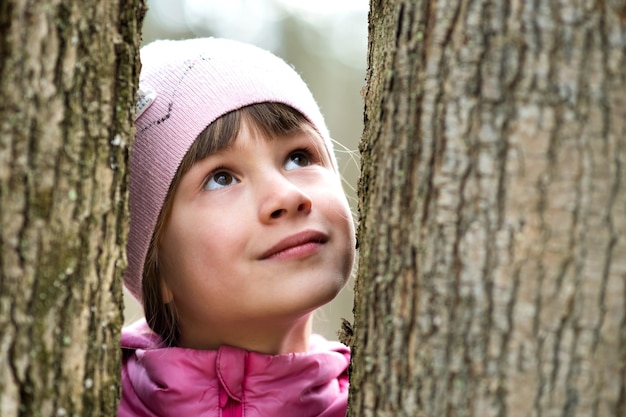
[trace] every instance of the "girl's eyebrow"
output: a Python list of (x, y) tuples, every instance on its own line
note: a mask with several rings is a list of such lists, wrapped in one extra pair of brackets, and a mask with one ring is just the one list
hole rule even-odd
[(212, 152), (207, 155), (207, 157), (216, 156), (223, 156), (226, 154), (234, 152), (238, 150), (239, 149), (243, 149), (243, 147), (238, 140), (234, 139), (227, 144)]
[(235, 146), (236, 141), (234, 140), (232, 141), (226, 145), (210, 153), (208, 156), (219, 156), (223, 154), (231, 152)]
[[(304, 137), (316, 148), (323, 149), (325, 146), (324, 140), (316, 130), (312, 128), (303, 128), (287, 134), (277, 134), (268, 136), (260, 132), (255, 132), (253, 140), (260, 140), (269, 142), (280, 141), (287, 141), (298, 138), (302, 141)], [(228, 154), (237, 152), (239, 150), (243, 150), (245, 146), (236, 137), (225, 145), (207, 155), (207, 157), (215, 156), (216, 157), (222, 157)]]

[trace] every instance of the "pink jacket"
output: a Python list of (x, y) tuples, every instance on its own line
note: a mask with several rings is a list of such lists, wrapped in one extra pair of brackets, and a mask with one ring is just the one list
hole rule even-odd
[(218, 417), (241, 416), (247, 417), (296, 416), (300, 417), (315, 416), (334, 417), (345, 416), (347, 406), (349, 349), (337, 342), (330, 342), (318, 335), (312, 335), (310, 352), (278, 355), (266, 355), (223, 345), (217, 350), (201, 350), (160, 347), (160, 338), (150, 330), (143, 319), (122, 331), (121, 343), (123, 351), (122, 380), (122, 396), (118, 411), (118, 417), (135, 416)]

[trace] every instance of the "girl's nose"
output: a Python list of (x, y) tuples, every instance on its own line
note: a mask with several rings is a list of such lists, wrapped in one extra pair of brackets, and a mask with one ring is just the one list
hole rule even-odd
[(299, 215), (306, 215), (311, 211), (312, 205), (311, 198), (299, 187), (290, 181), (283, 177), (278, 178), (274, 177), (271, 181), (266, 182), (260, 206), (260, 217), (263, 222), (271, 223), (279, 219)]

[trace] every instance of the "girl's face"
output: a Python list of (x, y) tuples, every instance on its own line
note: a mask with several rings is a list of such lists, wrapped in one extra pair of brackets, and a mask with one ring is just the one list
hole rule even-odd
[(163, 297), (165, 302), (173, 300), (178, 314), (181, 347), (214, 348), (222, 344), (241, 346), (246, 338), (254, 338), (258, 334), (286, 331), (296, 323), (307, 321), (313, 310), (333, 299), (346, 283), (353, 265), (355, 244), (352, 217), (338, 176), (334, 170), (321, 138), (309, 132), (298, 133), (293, 136), (267, 139), (258, 134), (244, 119), (238, 136), (232, 145), (207, 157), (194, 165), (183, 177), (175, 193), (170, 217), (162, 238), (159, 252), (163, 282)]

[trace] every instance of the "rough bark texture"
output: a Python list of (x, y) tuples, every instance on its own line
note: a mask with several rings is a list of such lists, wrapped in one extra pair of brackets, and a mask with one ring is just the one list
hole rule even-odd
[(124, 248), (126, 232), (126, 171), (128, 147), (132, 137), (132, 121), (139, 66), (138, 51), (144, 4), (142, 0), (73, 0), (67, 1), (1, 0), (0, 8), (0, 415), (4, 417), (23, 416), (80, 416), (115, 415), (119, 391), (119, 330), (122, 320), (121, 272), (125, 264)]
[(538, 416), (626, 416), (626, 2), (620, 1), (485, 0), (371, 1), (370, 35), (360, 191), (360, 265), (355, 290), (355, 321), (349, 416)]

